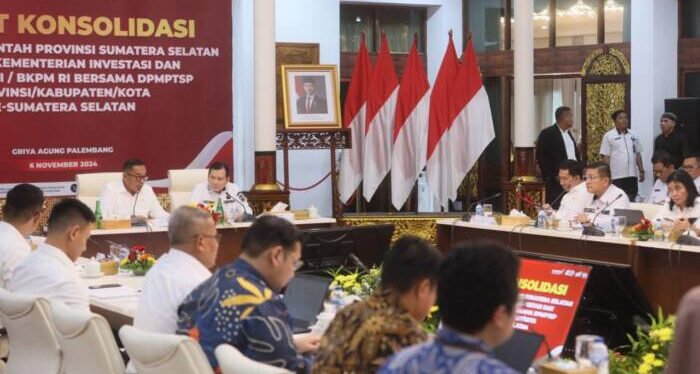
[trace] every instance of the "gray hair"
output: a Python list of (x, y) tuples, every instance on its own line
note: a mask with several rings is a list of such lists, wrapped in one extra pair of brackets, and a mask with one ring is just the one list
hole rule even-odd
[(168, 234), (171, 246), (183, 244), (190, 242), (194, 236), (200, 234), (202, 228), (207, 222), (212, 220), (211, 215), (197, 208), (189, 206), (181, 206), (174, 211), (169, 219)]

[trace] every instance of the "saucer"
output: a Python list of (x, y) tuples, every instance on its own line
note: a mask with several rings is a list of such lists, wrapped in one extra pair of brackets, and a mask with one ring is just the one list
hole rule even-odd
[(99, 274), (89, 275), (85, 273), (83, 273), (82, 272), (81, 277), (91, 279), (95, 278), (99, 278), (105, 275), (101, 271)]

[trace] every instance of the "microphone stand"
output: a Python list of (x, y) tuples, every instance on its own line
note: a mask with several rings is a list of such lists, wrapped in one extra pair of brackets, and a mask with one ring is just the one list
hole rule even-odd
[(599, 212), (594, 215), (592, 221), (591, 219), (590, 225), (583, 225), (582, 235), (592, 236), (596, 236), (600, 237), (605, 236), (604, 231), (599, 228), (595, 226), (595, 219), (613, 203), (623, 196), (620, 193), (618, 196), (606, 204)]

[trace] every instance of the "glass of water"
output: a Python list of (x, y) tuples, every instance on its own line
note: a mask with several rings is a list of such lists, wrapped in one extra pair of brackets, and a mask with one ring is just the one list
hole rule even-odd
[(625, 228), (627, 224), (626, 217), (627, 216), (614, 216), (611, 221), (612, 229), (612, 230), (614, 234), (622, 234), (622, 232)]
[(491, 204), (484, 204), (483, 207), (483, 211), (485, 216), (490, 217), (493, 215), (493, 205)]

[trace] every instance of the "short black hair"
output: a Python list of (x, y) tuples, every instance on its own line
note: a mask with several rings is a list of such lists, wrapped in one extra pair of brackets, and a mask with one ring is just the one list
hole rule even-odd
[(624, 110), (620, 109), (615, 111), (614, 111), (611, 116), (612, 119), (615, 120), (617, 119), (618, 115), (624, 113), (626, 114), (627, 112)]
[[(673, 182), (681, 183), (685, 188), (687, 192), (687, 198), (685, 206), (688, 207), (693, 207), (695, 200), (699, 195), (693, 179), (685, 170), (681, 169), (671, 173), (667, 181), (668, 185)], [(674, 205), (675, 205), (672, 199), (669, 199), (669, 209), (673, 210)]]
[(143, 166), (146, 164), (140, 159), (136, 158), (132, 158), (125, 161), (124, 161), (122, 170), (124, 171), (128, 171), (132, 169), (133, 167), (138, 166)]
[(5, 204), (2, 209), (3, 214), (5, 221), (17, 221), (26, 222), (36, 213), (42, 210), (44, 202), (44, 196), (42, 190), (36, 186), (31, 184), (23, 183), (15, 186), (8, 191)]
[(555, 111), (555, 119), (558, 123), (559, 122), (565, 113), (571, 111), (571, 108), (566, 106), (560, 106), (562, 107), (558, 107)]
[(441, 264), (438, 285), (438, 304), (444, 324), (461, 332), (471, 334), (481, 331), (488, 323), (499, 306), (504, 305), (509, 313), (514, 313), (515, 305), (518, 298), (518, 280), (520, 261), (511, 249), (501, 244), (492, 241), (482, 240), (469, 241), (455, 245)]
[(274, 246), (281, 245), (285, 251), (289, 251), (293, 250), (295, 244), (302, 241), (302, 234), (293, 224), (286, 220), (272, 215), (267, 215), (257, 219), (248, 230), (244, 236), (241, 247), (242, 252), (254, 258), (256, 258), (268, 249)]
[(436, 283), (442, 257), (439, 251), (423, 239), (410, 235), (405, 235), (397, 240), (386, 254), (382, 266), (381, 284), (384, 289), (397, 291), (400, 294), (407, 292), (416, 284), (424, 279), (428, 279), (432, 283)]
[(606, 178), (611, 179), (611, 173), (609, 165), (603, 162), (595, 162), (588, 165), (587, 165), (586, 169), (593, 169), (597, 170), (601, 177), (602, 178)]
[(228, 165), (222, 162), (217, 161), (217, 162), (212, 163), (209, 168), (208, 173), (209, 175), (214, 170), (225, 170), (225, 174), (227, 178), (229, 177), (229, 173), (230, 173)]
[(651, 163), (653, 164), (660, 163), (666, 167), (673, 165), (675, 166), (675, 161), (674, 159), (668, 152), (664, 151), (658, 151), (653, 153), (653, 155), (651, 159)]
[(583, 165), (581, 162), (574, 160), (565, 160), (560, 163), (558, 170), (567, 170), (571, 176), (576, 176), (583, 177)]
[(49, 216), (47, 224), (49, 232), (64, 230), (69, 227), (76, 224), (81, 225), (92, 223), (96, 221), (95, 215), (89, 207), (79, 200), (72, 198), (67, 198), (54, 205), (54, 206)]
[(694, 159), (694, 160), (696, 164), (700, 164), (700, 153), (697, 153), (693, 152), (685, 157), (684, 160), (687, 159)]

